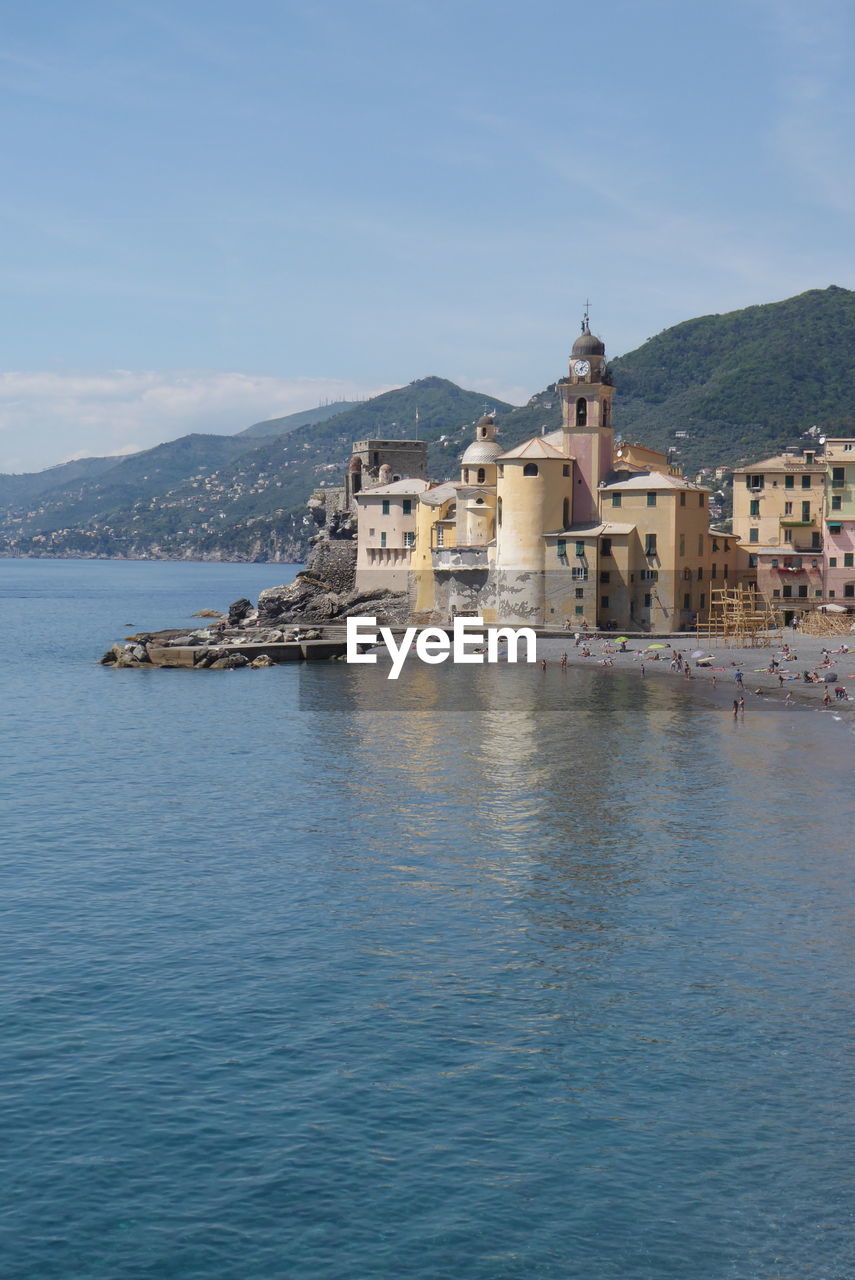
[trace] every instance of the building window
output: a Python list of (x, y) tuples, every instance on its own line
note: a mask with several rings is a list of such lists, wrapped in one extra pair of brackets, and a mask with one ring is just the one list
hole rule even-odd
[(714, 561), (711, 567), (711, 576), (713, 579), (717, 578), (717, 565)]
[(644, 555), (650, 557), (657, 555), (657, 534), (647, 533), (645, 540), (645, 548)]
[(683, 610), (690, 610), (691, 606), (691, 597), (689, 592), (683, 594)]
[(651, 593), (645, 593), (644, 598), (644, 608), (649, 609), (651, 606)]
[(484, 484), (486, 476), (485, 468), (479, 468), (477, 472), (477, 484)]
[(809, 501), (807, 502), (802, 502), (801, 507), (801, 515), (802, 521), (808, 522), (811, 517), (811, 505)]
[(836, 568), (838, 563), (837, 556), (829, 557), (829, 567)]
[(830, 599), (836, 598), (835, 597), (836, 593), (834, 589), (830, 589), (828, 593)]
[(374, 538), (375, 534), (375, 529), (370, 527), (369, 532), (369, 536)]
[(831, 496), (831, 507), (832, 511), (840, 511), (842, 508), (842, 495), (836, 494)]
[(583, 427), (587, 425), (587, 402), (585, 398), (580, 397), (576, 402), (575, 421), (576, 426)]
[(845, 467), (832, 467), (832, 487), (836, 488), (845, 486)]
[(619, 492), (614, 492), (612, 495), (612, 507), (622, 507), (622, 494)]
[[(788, 544), (793, 544), (793, 533), (792, 529), (788, 528), (784, 530), (783, 537), (784, 542)], [(752, 531), (752, 533), (756, 531)]]
[(783, 598), (787, 599), (792, 598), (792, 585), (785, 585), (783, 588)]
[(523, 475), (526, 477), (533, 477), (539, 475), (539, 470), (537, 465), (533, 463), (526, 463), (523, 469)]
[(759, 543), (759, 531), (756, 527), (752, 527), (749, 531), (749, 543)]
[(829, 532), (834, 534), (838, 534), (842, 532), (842, 524), (829, 522), (828, 526)]
[(751, 499), (749, 506), (749, 516), (760, 516), (760, 504), (759, 499)]
[(575, 615), (582, 615), (584, 610), (584, 605), (575, 605)]
[(404, 547), (412, 548), (415, 544), (415, 533), (412, 531), (405, 531), (403, 534), (403, 543)]
[(601, 584), (610, 584), (610, 571), (601, 571), (599, 575), (599, 580)]
[(563, 464), (562, 473), (563, 477), (570, 477), (570, 464)]
[(853, 553), (844, 553), (844, 567), (853, 567)]
[(403, 499), (402, 507), (404, 515), (410, 515), (412, 512), (412, 499)]
[(799, 598), (806, 598), (808, 593), (808, 589), (807, 585), (800, 585), (798, 588), (798, 594)]
[(612, 553), (612, 538), (605, 537), (601, 539), (600, 549), (602, 557), (611, 557)]
[(436, 546), (440, 548), (444, 546), (444, 537), (445, 531), (442, 525), (436, 527)]
[(568, 528), (571, 522), (570, 515), (570, 499), (565, 497), (563, 500), (562, 515), (562, 528)]
[(387, 536), (386, 532), (381, 532), (380, 539), (380, 544), (381, 548), (385, 548), (387, 544)]
[(503, 506), (503, 501), (501, 497), (498, 497), (497, 502), (497, 527), (501, 528), (502, 524)]
[(585, 545), (584, 541), (576, 541), (575, 546), (575, 553), (576, 557), (585, 557)]
[(587, 568), (577, 567), (572, 567), (572, 579), (575, 581), (588, 581), (588, 572)]
[(795, 488), (795, 479), (794, 475), (790, 474), (785, 474), (785, 488), (790, 489)]
[(647, 499), (646, 503), (647, 507), (655, 507), (657, 504), (657, 496), (656, 492), (647, 492)]
[(703, 580), (703, 568), (704, 567), (700, 566), (697, 571), (697, 577), (698, 581)]
[(685, 567), (683, 571), (683, 576), (684, 580), (691, 581), (692, 575), (691, 568)]
[(781, 595), (780, 588), (773, 588), (772, 594), (774, 599), (779, 599)]
[(700, 492), (698, 496), (699, 500), (698, 504), (700, 508), (705, 506), (705, 494)]
[(811, 548), (815, 550), (821, 549), (821, 541), (819, 532), (814, 531), (811, 535)]
[(755, 490), (762, 490), (764, 487), (764, 479), (763, 474), (746, 475), (746, 487)]
[(784, 516), (792, 516), (793, 505), (792, 501), (787, 501), (784, 505)]
[(608, 610), (609, 606), (609, 595), (602, 595), (600, 598), (600, 607), (604, 610)]
[(811, 478), (810, 474), (803, 474), (801, 478), (801, 487), (804, 489), (810, 488), (811, 484)]
[(855, 594), (855, 584), (846, 584), (844, 587), (844, 597), (848, 598), (852, 598)]
[(680, 495), (680, 505), (684, 507), (686, 504), (686, 492), (681, 490)]
[(390, 515), (390, 503), (388, 499), (384, 499), (382, 502), (382, 515)]
[(680, 557), (685, 556), (685, 534), (679, 534), (679, 548), (678, 553)]
[(815, 597), (817, 598), (821, 598), (823, 593), (821, 588), (817, 588), (816, 590), (815, 588)]
[[(727, 581), (728, 577), (728, 566), (725, 562), (724, 568), (723, 575), (724, 580)], [(755, 563), (756, 565), (756, 557), (754, 557)]]
[(578, 601), (584, 598), (584, 588), (575, 588), (575, 597)]

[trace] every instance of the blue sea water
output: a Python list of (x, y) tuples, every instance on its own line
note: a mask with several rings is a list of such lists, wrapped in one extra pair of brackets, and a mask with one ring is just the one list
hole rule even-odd
[(174, 625), (291, 576), (282, 566), (0, 560), (4, 732), (0, 1120), (0, 1274), (19, 1280), (285, 1280), (618, 1280), (847, 1280), (855, 1274), (853, 1226), (853, 872), (852, 734), (826, 715), (750, 707), (744, 723), (674, 683), (605, 670), (408, 668), (394, 689), (381, 671), (335, 663), (238, 672), (110, 671), (94, 660), (127, 630)]

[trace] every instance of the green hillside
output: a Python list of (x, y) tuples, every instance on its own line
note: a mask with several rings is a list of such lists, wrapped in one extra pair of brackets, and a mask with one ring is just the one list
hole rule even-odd
[(355, 440), (365, 436), (400, 436), (416, 434), (415, 412), (419, 412), (418, 430), (424, 439), (438, 441), (442, 434), (449, 438), (438, 446), (443, 471), (456, 471), (457, 457), (470, 436), (474, 419), (487, 407), (506, 412), (511, 409), (504, 402), (462, 389), (448, 381), (432, 376), (360, 404), (321, 423), (307, 424), (279, 437), (258, 442), (246, 437), (190, 436), (127, 459), (94, 483), (55, 491), (23, 520), (17, 512), (0, 522), (5, 554), (54, 554), (271, 559), (300, 558), (306, 553), (306, 538), (314, 529), (306, 513), (306, 497), (318, 485), (339, 483)]
[[(615, 385), (615, 426), (623, 435), (663, 449), (676, 444), (687, 471), (702, 465), (730, 464), (762, 456), (791, 441), (814, 424), (829, 430), (852, 431), (855, 426), (855, 292), (832, 286), (783, 301), (719, 315), (704, 316), (670, 328), (610, 364)], [(677, 430), (689, 432), (688, 440), (674, 439)]]
[(300, 427), (322, 422), (355, 406), (360, 402), (353, 401), (338, 401), (330, 404), (255, 423), (236, 434), (237, 438), (265, 439), (282, 435)]

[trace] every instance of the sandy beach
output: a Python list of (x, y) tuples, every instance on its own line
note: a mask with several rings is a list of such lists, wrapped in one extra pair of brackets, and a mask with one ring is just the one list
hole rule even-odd
[[(566, 652), (568, 666), (634, 672), (641, 678), (665, 679), (708, 696), (728, 710), (741, 695), (745, 700), (745, 714), (757, 703), (804, 710), (830, 711), (847, 721), (855, 720), (855, 636), (830, 638), (807, 636), (786, 628), (781, 644), (760, 648), (727, 647), (723, 643), (699, 644), (691, 634), (668, 637), (628, 637), (625, 653), (615, 638), (599, 634), (577, 646), (572, 631), (561, 637), (538, 637), (538, 657), (551, 666), (559, 663)], [(712, 661), (699, 666), (694, 654), (699, 650), (712, 656)], [(819, 676), (819, 683), (808, 683), (802, 678), (805, 671)], [(683, 659), (679, 671), (671, 666), (674, 651)], [(846, 689), (848, 700), (835, 697), (835, 686)], [(826, 688), (831, 698), (827, 708), (822, 705)], [(831, 664), (824, 667), (826, 649), (830, 654)], [(850, 646), (850, 652), (837, 653), (842, 645)], [(778, 665), (776, 670), (769, 670), (773, 658)], [(823, 678), (835, 673), (833, 682)], [(691, 676), (685, 677), (686, 663)], [(586, 646), (591, 656), (583, 656)], [(742, 685), (736, 678), (741, 671)]]

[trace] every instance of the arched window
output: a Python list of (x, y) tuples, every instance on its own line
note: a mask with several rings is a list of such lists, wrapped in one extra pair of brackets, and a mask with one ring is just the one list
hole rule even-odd
[(499, 497), (497, 503), (497, 524), (500, 529), (502, 522), (502, 499), (503, 498)]
[(484, 468), (479, 468), (477, 472), (477, 483), (481, 484), (485, 483), (486, 473)]
[(585, 398), (581, 397), (576, 401), (576, 426), (587, 426), (587, 402)]
[(602, 423), (603, 427), (607, 427), (609, 422), (609, 405), (607, 401), (604, 401), (602, 405)]
[(565, 497), (563, 501), (563, 528), (569, 528), (570, 524), (570, 499)]
[(463, 483), (469, 483), (469, 469), (464, 467), (463, 472)]
[(523, 470), (523, 475), (527, 477), (533, 477), (539, 475), (539, 470), (537, 465), (533, 463), (526, 463)]

